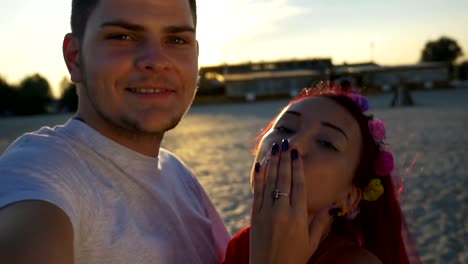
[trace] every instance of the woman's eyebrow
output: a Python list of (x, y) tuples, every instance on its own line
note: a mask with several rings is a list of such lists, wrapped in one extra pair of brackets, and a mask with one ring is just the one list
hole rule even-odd
[(289, 110), (284, 113), (292, 114), (296, 116), (302, 117), (301, 116), (303, 115), (301, 113), (296, 111)]
[(322, 121), (321, 123), (323, 126), (331, 128), (339, 132), (344, 135), (344, 136), (349, 142), (349, 138), (348, 137), (344, 131), (345, 130), (343, 130), (337, 126), (328, 122)]

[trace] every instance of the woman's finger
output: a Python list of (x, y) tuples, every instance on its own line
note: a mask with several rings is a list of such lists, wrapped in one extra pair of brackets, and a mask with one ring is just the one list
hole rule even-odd
[(269, 161), (266, 170), (266, 182), (264, 190), (263, 199), (263, 205), (264, 205), (268, 204), (269, 206), (273, 206), (273, 201), (272, 194), (276, 187), (279, 160), (280, 152), (279, 154), (280, 149), (278, 144), (274, 143), (273, 144), (271, 149), (271, 153)]
[(266, 163), (262, 164), (260, 162), (256, 162), (252, 170), (252, 175), (253, 199), (252, 210), (257, 212), (261, 210), (263, 202), (263, 198), (265, 186), (265, 179)]
[(289, 149), (289, 143), (287, 140), (283, 139), (281, 146), (281, 153), (278, 170), (276, 187), (278, 192), (278, 197), (275, 201), (275, 205), (281, 205), (285, 204), (290, 205), (291, 181), (291, 175), (292, 171), (291, 164), (291, 159)]
[(307, 201), (306, 184), (305, 179), (302, 159), (298, 150), (294, 148), (290, 151), (291, 155), (292, 178), (291, 183), (292, 181), (291, 192), (291, 207), (295, 208), (301, 212), (307, 212)]

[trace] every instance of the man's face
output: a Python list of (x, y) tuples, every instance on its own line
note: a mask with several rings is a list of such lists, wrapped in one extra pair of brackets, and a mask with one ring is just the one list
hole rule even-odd
[(176, 126), (191, 104), (196, 90), (198, 71), (198, 47), (193, 20), (188, 0), (101, 0), (90, 16), (78, 54), (79, 62), (76, 70), (71, 70), (72, 81), (79, 84), (79, 115), (94, 124), (106, 124), (106, 126), (135, 133), (162, 133)]

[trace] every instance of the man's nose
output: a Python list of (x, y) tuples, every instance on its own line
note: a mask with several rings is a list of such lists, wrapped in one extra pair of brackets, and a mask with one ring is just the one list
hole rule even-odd
[(136, 63), (137, 68), (143, 71), (155, 71), (166, 70), (170, 68), (170, 63), (167, 52), (161, 44), (153, 42), (149, 42), (140, 48)]

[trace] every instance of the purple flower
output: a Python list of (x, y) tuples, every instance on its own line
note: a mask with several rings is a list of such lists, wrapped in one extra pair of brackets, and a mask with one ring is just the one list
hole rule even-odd
[(365, 97), (358, 94), (352, 94), (348, 95), (359, 107), (363, 113), (369, 109), (368, 101)]
[(389, 152), (385, 150), (381, 150), (377, 158), (374, 169), (375, 169), (376, 174), (380, 176), (386, 176), (390, 174), (393, 170), (394, 166), (394, 161), (392, 153)]
[(368, 122), (368, 126), (371, 134), (374, 139), (374, 141), (378, 142), (382, 142), (385, 138), (386, 136), (386, 130), (384, 125), (383, 122), (378, 119), (373, 119)]

